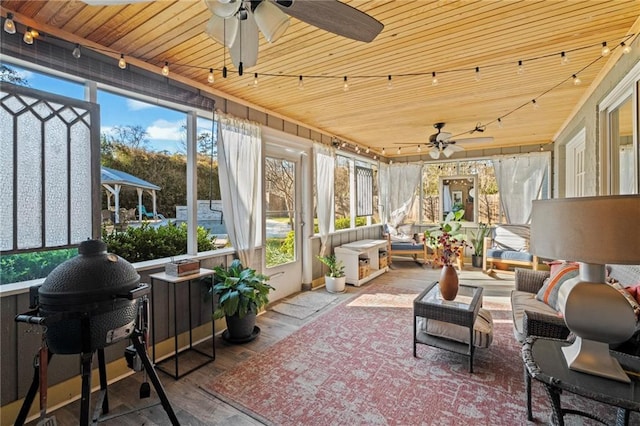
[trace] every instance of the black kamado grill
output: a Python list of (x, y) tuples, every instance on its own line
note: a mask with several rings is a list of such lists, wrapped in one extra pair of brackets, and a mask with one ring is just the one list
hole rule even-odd
[[(106, 369), (104, 354), (104, 347), (130, 337), (133, 344), (125, 353), (129, 366), (140, 370), (144, 367), (154, 385), (163, 405), (173, 424), (179, 424), (165, 394), (146, 352), (146, 340), (149, 285), (140, 283), (140, 276), (129, 262), (114, 254), (107, 252), (107, 245), (101, 240), (88, 240), (81, 243), (78, 250), (79, 255), (59, 265), (48, 275), (43, 284), (30, 287), (30, 311), (16, 317), (16, 321), (44, 326), (42, 347), (34, 362), (34, 378), (15, 424), (20, 426), (25, 420), (36, 393), (40, 389), (41, 422), (46, 411), (46, 376), (47, 366), (53, 354), (81, 354), (82, 366), (82, 394), (80, 424), (89, 424), (89, 416), (91, 385), (91, 365), (94, 352), (98, 353), (100, 380), (102, 414), (108, 412)], [(93, 416), (93, 424), (98, 422), (99, 413)]]

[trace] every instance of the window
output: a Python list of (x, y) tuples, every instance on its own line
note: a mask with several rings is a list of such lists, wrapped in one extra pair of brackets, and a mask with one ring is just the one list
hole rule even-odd
[(581, 197), (585, 195), (585, 151), (586, 147), (585, 132), (584, 127), (578, 134), (567, 143), (566, 150), (566, 197)]
[(335, 230), (350, 228), (351, 200), (352, 187), (351, 170), (353, 161), (346, 157), (341, 155), (336, 155), (335, 180)]

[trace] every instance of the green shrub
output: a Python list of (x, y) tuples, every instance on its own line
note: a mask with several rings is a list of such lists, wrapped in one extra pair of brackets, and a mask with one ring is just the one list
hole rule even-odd
[[(137, 262), (186, 254), (187, 238), (187, 226), (185, 222), (179, 225), (170, 224), (165, 226), (153, 227), (148, 223), (144, 223), (139, 227), (130, 227), (122, 232), (107, 233), (103, 230), (102, 240), (107, 244), (109, 252), (114, 253), (131, 262)], [(198, 251), (214, 250), (215, 237), (210, 236), (205, 227), (197, 227)]]
[[(350, 226), (350, 220), (349, 216), (344, 218), (339, 218), (335, 219), (335, 229), (337, 230), (344, 229), (348, 229)], [(366, 225), (367, 221), (366, 217), (356, 217), (355, 221), (356, 227), (364, 226)]]
[(4, 255), (0, 256), (0, 283), (11, 283), (37, 279), (46, 277), (56, 266), (77, 255), (77, 249), (61, 249), (56, 250), (26, 253)]

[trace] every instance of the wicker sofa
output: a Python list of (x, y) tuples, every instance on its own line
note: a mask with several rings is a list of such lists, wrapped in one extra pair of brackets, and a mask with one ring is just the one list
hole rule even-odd
[[(546, 278), (550, 276), (550, 271), (545, 271), (516, 268), (515, 273), (515, 288), (511, 294), (511, 303), (515, 337), (522, 343), (530, 335), (562, 339), (567, 339), (569, 331), (559, 312), (540, 300), (536, 299), (536, 294), (542, 287)], [(640, 284), (640, 265), (608, 265), (607, 269), (610, 277), (614, 278), (624, 286), (630, 286)]]

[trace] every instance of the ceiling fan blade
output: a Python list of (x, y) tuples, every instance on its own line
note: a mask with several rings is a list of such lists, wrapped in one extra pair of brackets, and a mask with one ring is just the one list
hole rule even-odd
[(275, 3), (279, 7), (286, 13), (302, 21), (332, 33), (359, 41), (370, 42), (382, 31), (384, 25), (373, 17), (350, 6), (335, 0), (292, 1), (282, 0), (276, 0)]
[[(470, 138), (456, 139), (455, 142), (462, 143), (489, 143), (493, 142), (494, 138), (492, 137), (474, 137)], [(453, 141), (448, 141), (451, 142)]]
[(136, 3), (141, 3), (155, 1), (153, 0), (81, 0), (85, 3), (92, 6), (103, 6), (118, 5), (122, 5)]
[(207, 24), (205, 29), (205, 33), (218, 43), (227, 47), (231, 46), (236, 38), (238, 33), (239, 22), (236, 18), (225, 19), (213, 14)]
[(438, 142), (444, 142), (451, 138), (452, 134), (448, 132), (440, 132), (436, 134), (436, 138), (434, 139)]
[(259, 40), (258, 28), (253, 15), (249, 10), (247, 19), (239, 21), (239, 27), (237, 35), (229, 48), (230, 55), (233, 63), (236, 68), (238, 68), (241, 61), (243, 65), (243, 69), (247, 69), (256, 65), (258, 56)]

